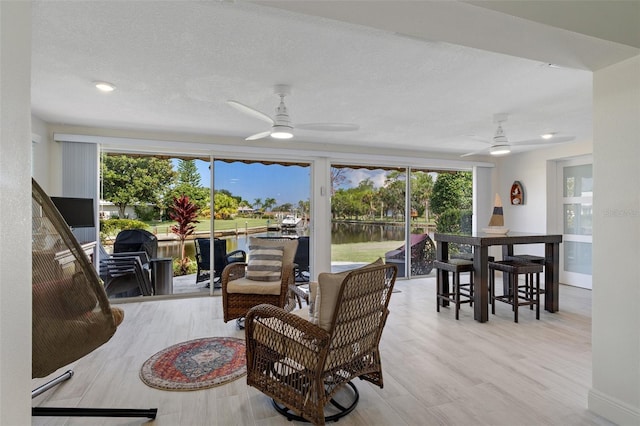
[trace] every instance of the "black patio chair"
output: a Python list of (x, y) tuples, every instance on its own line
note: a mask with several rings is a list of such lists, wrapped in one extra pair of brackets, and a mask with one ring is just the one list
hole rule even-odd
[(302, 236), (298, 238), (298, 245), (294, 260), (295, 265), (295, 282), (308, 282), (310, 277), (310, 252), (309, 245), (310, 241), (308, 236)]
[(158, 243), (157, 237), (153, 234), (145, 230), (139, 229), (131, 229), (127, 230), (119, 231), (114, 244), (113, 253), (138, 252), (145, 251), (150, 259), (153, 259), (157, 257)]
[[(220, 279), (223, 269), (229, 264), (239, 262), (246, 262), (247, 257), (245, 251), (241, 250), (237, 250), (227, 253), (227, 240), (214, 238), (214, 288), (220, 288)], [(210, 254), (210, 238), (194, 238), (195, 250), (195, 254), (197, 265), (196, 284), (202, 282), (210, 280), (211, 275)]]

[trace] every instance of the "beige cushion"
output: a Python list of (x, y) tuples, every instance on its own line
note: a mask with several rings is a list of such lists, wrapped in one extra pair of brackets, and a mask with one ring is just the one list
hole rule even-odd
[[(337, 303), (338, 296), (345, 278), (350, 271), (346, 271), (339, 273), (320, 273), (318, 277), (318, 294), (315, 299), (314, 313), (318, 316), (317, 324), (322, 328), (329, 331), (330, 329)], [(376, 261), (355, 270), (360, 270), (384, 264), (383, 259), (379, 258)]]
[(283, 251), (283, 246), (272, 247), (260, 245), (249, 245), (249, 256), (246, 274), (246, 278), (250, 280), (263, 281), (267, 281), (272, 282), (281, 280)]
[(251, 280), (245, 277), (228, 281), (227, 288), (227, 293), (255, 294), (272, 295), (279, 295), (281, 288), (281, 281), (275, 281), (271, 282), (267, 281), (259, 281)]
[(319, 286), (317, 282), (309, 282), (309, 304), (308, 313), (309, 321), (317, 326), (319, 323), (319, 315), (318, 308), (320, 305), (320, 301)]
[(310, 322), (309, 314), (309, 310), (305, 308), (301, 308), (303, 309), (296, 309), (290, 312), (293, 314), (305, 320)]
[(253, 245), (267, 247), (283, 247), (283, 253), (282, 264), (293, 264), (298, 244), (297, 239), (286, 239), (278, 240), (262, 239), (254, 237), (249, 237), (249, 245), (252, 246)]

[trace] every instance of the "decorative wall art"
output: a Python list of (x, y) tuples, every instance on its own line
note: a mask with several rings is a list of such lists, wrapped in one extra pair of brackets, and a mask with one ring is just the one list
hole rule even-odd
[(523, 188), (520, 182), (518, 181), (514, 181), (511, 187), (510, 196), (511, 204), (514, 205), (523, 205), (524, 203), (524, 195)]

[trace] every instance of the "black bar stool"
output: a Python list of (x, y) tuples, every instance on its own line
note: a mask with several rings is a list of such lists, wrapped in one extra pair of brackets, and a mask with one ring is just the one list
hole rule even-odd
[[(439, 272), (437, 275), (437, 296), (436, 300), (437, 306), (437, 312), (440, 312), (440, 307), (441, 301), (447, 301), (455, 305), (455, 319), (459, 320), (459, 308), (462, 303), (469, 303), (471, 307), (473, 303), (473, 262), (461, 259), (450, 259), (446, 262), (440, 261), (434, 261), (433, 268), (453, 273), (453, 282), (448, 292), (443, 291)], [(461, 283), (460, 278), (460, 273), (469, 272), (469, 282), (465, 283)]]
[[(540, 318), (540, 305), (539, 301), (540, 289), (540, 274), (543, 270), (543, 266), (538, 264), (513, 260), (502, 260), (504, 261), (489, 262), (489, 286), (492, 309), (492, 314), (495, 314), (495, 301), (497, 300), (512, 305), (514, 313), (514, 322), (518, 323), (518, 307), (527, 305), (536, 307), (536, 320)], [(495, 271), (498, 270), (509, 275), (509, 286), (507, 294), (500, 296), (495, 296)], [(535, 273), (535, 289), (531, 291), (527, 291), (523, 292), (519, 291), (518, 279), (520, 274), (525, 274), (525, 282), (528, 278), (530, 274), (532, 281)]]
[[(511, 256), (506, 256), (503, 260), (509, 260), (532, 263), (544, 265), (545, 261), (545, 257), (526, 254), (518, 254)], [(531, 295), (534, 290), (533, 285), (533, 281), (534, 277), (533, 274), (527, 274), (525, 277), (525, 284), (522, 286), (518, 286), (520, 292), (527, 292)], [(545, 294), (545, 289), (541, 287), (536, 291), (540, 294)], [(531, 305), (529, 309), (533, 309), (533, 305)]]

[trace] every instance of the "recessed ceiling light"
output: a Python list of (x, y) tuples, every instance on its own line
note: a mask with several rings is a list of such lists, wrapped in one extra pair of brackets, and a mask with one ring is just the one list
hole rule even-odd
[(544, 133), (546, 134), (542, 134), (541, 137), (546, 140), (550, 139), (554, 137), (555, 133)]
[(97, 89), (103, 92), (111, 92), (115, 90), (116, 86), (113, 84), (108, 82), (100, 81), (94, 81), (93, 83)]

